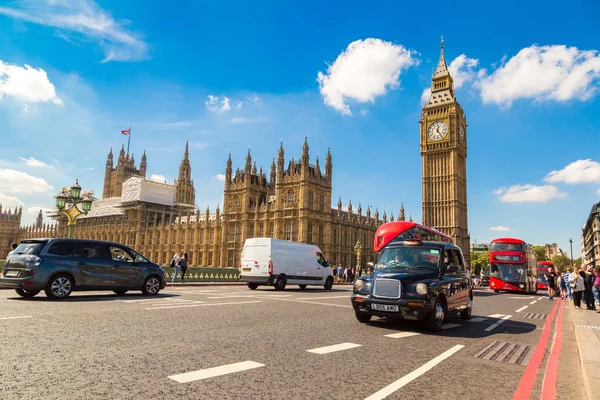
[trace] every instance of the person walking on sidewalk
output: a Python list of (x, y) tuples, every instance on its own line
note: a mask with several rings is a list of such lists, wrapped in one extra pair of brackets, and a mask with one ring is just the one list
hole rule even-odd
[(580, 310), (581, 306), (581, 302), (582, 296), (584, 289), (584, 282), (582, 278), (579, 273), (579, 268), (575, 267), (573, 272), (569, 277), (569, 284), (571, 289), (575, 308)]
[(172, 280), (173, 283), (176, 282), (177, 276), (179, 272), (180, 262), (181, 258), (183, 255), (183, 251), (181, 250), (177, 252), (176, 252), (172, 259), (170, 266), (174, 268), (174, 272)]
[(187, 252), (184, 252), (179, 262), (179, 265), (181, 269), (181, 280), (179, 280), (183, 283), (184, 282), (184, 278), (188, 268), (188, 256)]
[(596, 312), (600, 313), (600, 266), (599, 266), (595, 268), (594, 272), (595, 278), (592, 289), (592, 293), (594, 294), (595, 300), (595, 304)]
[(565, 279), (563, 275), (559, 275), (559, 286), (561, 294), (561, 299), (563, 299), (563, 300), (567, 298), (567, 284), (565, 283)]
[(548, 267), (548, 271), (545, 275), (545, 277), (547, 281), (548, 293), (549, 300), (553, 300), (553, 297), (556, 290), (556, 284), (557, 274), (554, 272), (552, 267)]
[(569, 299), (572, 299), (572, 290), (570, 284), (570, 278), (571, 272), (570, 268), (567, 268), (567, 271), (563, 274), (563, 278), (565, 282), (566, 286), (567, 294)]
[(583, 276), (584, 284), (584, 297), (586, 302), (586, 306), (587, 310), (594, 310), (594, 296), (592, 290), (593, 285), (595, 280), (595, 274), (594, 276), (592, 265), (588, 266), (584, 266), (584, 278)]

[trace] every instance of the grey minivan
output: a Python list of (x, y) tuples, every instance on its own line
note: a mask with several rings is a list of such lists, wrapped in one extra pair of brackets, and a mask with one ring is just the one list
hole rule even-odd
[(167, 285), (164, 270), (135, 251), (121, 244), (103, 241), (76, 239), (29, 239), (22, 242), (7, 259), (0, 280), (0, 287), (14, 288), (21, 297), (32, 297), (44, 290), (48, 298), (59, 299), (68, 297), (72, 291), (95, 290), (111, 290), (120, 296), (130, 290), (140, 290), (147, 295), (155, 295)]

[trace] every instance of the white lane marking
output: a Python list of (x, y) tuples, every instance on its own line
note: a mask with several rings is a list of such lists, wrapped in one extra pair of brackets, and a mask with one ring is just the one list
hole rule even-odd
[(259, 297), (261, 296), (247, 295), (229, 295), (227, 296), (208, 297), (206, 298), (209, 299), (220, 299), (237, 298), (248, 298)]
[(493, 315), (489, 315), (486, 317), (493, 318), (500, 318), (506, 315), (504, 314), (491, 314)]
[(182, 300), (184, 299), (167, 297), (163, 298), (159, 297), (157, 298), (135, 299), (133, 300), (119, 300), (120, 302), (133, 303), (141, 302), (158, 301), (156, 300), (165, 301), (184, 301)]
[(14, 316), (12, 317), (0, 317), (0, 320), (19, 319), (30, 318), (32, 318), (32, 316)]
[(431, 360), (422, 366), (382, 389), (368, 397), (364, 400), (380, 400), (385, 398), (433, 368), (440, 363), (466, 346), (463, 345), (455, 345), (455, 346)]
[(529, 303), (531, 305), (536, 303), (536, 300), (533, 301)]
[(204, 301), (191, 301), (188, 303), (180, 303), (174, 304), (171, 302), (162, 303), (160, 302), (148, 304), (145, 304), (145, 305), (154, 307), (159, 306), (174, 306), (180, 307), (185, 305), (196, 304), (207, 303)]
[(362, 347), (361, 346), (360, 344), (348, 343), (343, 343), (334, 345), (307, 350), (305, 351), (316, 354), (326, 354), (334, 352), (346, 350), (358, 347)]
[(520, 312), (526, 309), (527, 307), (528, 309), (528, 306), (524, 306), (516, 310), (516, 312)]
[(507, 315), (504, 317), (496, 323), (492, 324), (492, 325), (485, 329), (485, 331), (491, 331), (500, 325), (511, 317), (513, 316), (511, 315)]
[(469, 320), (466, 321), (470, 322), (482, 322), (487, 320), (489, 318), (481, 317), (476, 317), (474, 318), (473, 318)]
[[(321, 305), (337, 307), (348, 308), (352, 308), (352, 306), (350, 305), (333, 304), (329, 303), (325, 303), (308, 301), (289, 299), (273, 298), (270, 300), (276, 300), (294, 302), (306, 304), (310, 304)], [(273, 296), (269, 296), (267, 297), (262, 297), (265, 298), (269, 299)]]
[(507, 298), (516, 299), (521, 299), (519, 300), (529, 299), (536, 298), (533, 296), (522, 297), (518, 297), (514, 296), (516, 297), (509, 297)]
[(193, 304), (178, 305), (153, 307), (147, 308), (145, 309), (147, 310), (171, 309), (178, 308), (201, 307), (206, 306), (215, 306), (228, 305), (243, 304), (260, 303), (263, 301), (247, 301), (245, 302), (238, 302), (216, 303)]
[(243, 362), (226, 365), (194, 371), (186, 373), (169, 376), (167, 377), (180, 383), (185, 383), (229, 374), (262, 367), (265, 365), (252, 361)]
[(385, 337), (396, 338), (401, 338), (415, 336), (420, 335), (420, 333), (414, 332), (399, 332), (397, 333), (384, 335)]
[(296, 299), (300, 299), (305, 298), (307, 299), (312, 300), (319, 300), (332, 299), (345, 298), (349, 299), (351, 298), (350, 295), (344, 295), (342, 296), (337, 296), (319, 297), (300, 297)]
[(460, 324), (450, 323), (442, 325), (442, 329), (444, 330), (453, 328), (461, 326)]

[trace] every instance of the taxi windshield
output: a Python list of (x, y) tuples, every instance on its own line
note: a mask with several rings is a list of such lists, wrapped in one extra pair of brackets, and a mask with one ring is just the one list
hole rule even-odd
[(440, 255), (440, 250), (436, 248), (416, 247), (404, 247), (400, 248), (387, 248), (382, 251), (378, 259), (376, 266), (377, 270), (390, 272), (394, 271), (409, 272), (421, 272), (425, 269), (434, 270), (438, 268), (438, 263)]

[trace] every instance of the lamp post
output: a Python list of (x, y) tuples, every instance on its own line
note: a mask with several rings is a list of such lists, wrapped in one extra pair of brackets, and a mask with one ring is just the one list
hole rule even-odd
[(573, 253), (572, 245), (573, 243), (572, 239), (569, 240), (570, 244), (570, 248), (571, 262), (571, 269), (573, 269), (574, 268)]
[[(67, 217), (68, 238), (73, 238), (77, 218), (88, 213), (90, 211), (93, 199), (89, 195), (85, 194), (81, 198), (81, 188), (77, 179), (75, 184), (69, 188), (64, 188), (60, 193), (55, 196), (56, 204), (59, 213)], [(76, 205), (81, 203), (81, 209)]]
[(354, 247), (354, 250), (356, 254), (357, 258), (356, 270), (358, 276), (361, 276), (360, 257), (362, 250), (362, 246), (359, 239), (357, 241)]

